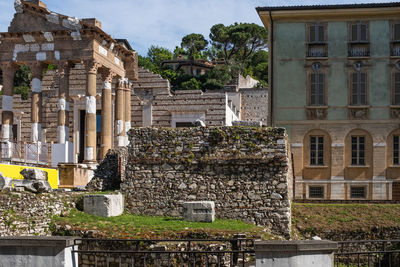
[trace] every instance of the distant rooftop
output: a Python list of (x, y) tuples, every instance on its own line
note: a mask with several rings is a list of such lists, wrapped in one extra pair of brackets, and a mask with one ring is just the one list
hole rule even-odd
[(386, 3), (374, 3), (352, 4), (347, 4), (325, 5), (308, 5), (286, 6), (273, 6), (257, 7), (256, 9), (258, 12), (263, 11), (271, 11), (292, 10), (308, 10), (329, 9), (338, 9), (359, 8), (381, 8), (400, 7), (400, 2), (388, 2)]

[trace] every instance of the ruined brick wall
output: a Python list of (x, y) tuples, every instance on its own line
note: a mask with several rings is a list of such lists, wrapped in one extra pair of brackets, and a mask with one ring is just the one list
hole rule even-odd
[(267, 125), (268, 109), (268, 89), (264, 88), (253, 88), (249, 89), (240, 89), (239, 91), (241, 94), (241, 120), (248, 121), (262, 121), (264, 125)]
[(182, 90), (174, 92), (170, 91), (170, 85), (168, 80), (161, 77), (161, 76), (139, 67), (139, 77), (138, 81), (133, 82), (134, 91), (132, 97), (132, 126), (140, 127), (143, 126), (142, 116), (143, 112), (143, 104), (152, 102), (152, 122), (154, 127), (171, 127), (171, 123), (173, 114), (200, 114), (204, 114), (207, 126), (221, 126), (225, 125), (225, 113), (226, 97), (224, 93), (204, 93), (200, 90)]
[(125, 181), (121, 185), (121, 190), (126, 194), (126, 206), (129, 212), (142, 214), (172, 216), (181, 216), (182, 201), (207, 200), (216, 202), (216, 216), (220, 218), (237, 219), (266, 226), (273, 232), (288, 237), (290, 233), (290, 209), (291, 193), (288, 188), (292, 182), (289, 174), (290, 164), (287, 151), (287, 143), (285, 130), (280, 128), (205, 127), (175, 129), (165, 128), (135, 128), (130, 131), (130, 140)]

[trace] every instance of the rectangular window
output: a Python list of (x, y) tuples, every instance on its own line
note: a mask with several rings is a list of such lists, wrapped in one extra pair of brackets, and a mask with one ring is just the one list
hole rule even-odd
[(365, 165), (365, 136), (352, 136), (351, 139), (351, 147), (352, 165), (361, 166)]
[(309, 198), (324, 198), (324, 187), (322, 186), (310, 186), (309, 189)]
[(363, 72), (355, 72), (351, 74), (351, 105), (367, 105), (367, 73)]
[(325, 96), (324, 91), (325, 77), (324, 73), (311, 73), (310, 76), (310, 105), (313, 106), (324, 106), (325, 104)]
[(393, 24), (393, 26), (392, 31), (393, 29), (392, 36), (392, 41), (395, 42), (400, 42), (400, 23), (395, 23), (397, 24)]
[(308, 40), (310, 44), (321, 43), (325, 43), (325, 26), (323, 25), (315, 24), (309, 26), (309, 36)]
[(351, 24), (350, 29), (351, 33), (350, 34), (350, 42), (355, 43), (364, 43), (368, 42), (369, 38), (368, 37), (368, 24), (362, 23), (357, 23), (355, 24)]
[(324, 164), (324, 137), (322, 136), (310, 136), (310, 165), (317, 166), (325, 165)]
[(393, 151), (393, 164), (396, 165), (400, 165), (400, 135), (395, 135), (394, 138), (393, 142), (394, 146)]
[(393, 105), (400, 105), (400, 72), (396, 72), (394, 73), (393, 90)]
[(365, 187), (357, 186), (352, 186), (351, 189), (351, 198), (366, 198), (366, 192)]

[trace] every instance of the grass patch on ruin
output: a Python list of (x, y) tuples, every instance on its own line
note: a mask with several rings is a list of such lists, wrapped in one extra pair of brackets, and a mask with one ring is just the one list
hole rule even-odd
[(240, 221), (234, 220), (227, 220), (217, 219), (212, 223), (207, 223), (183, 221), (182, 219), (178, 218), (124, 214), (117, 217), (106, 218), (90, 215), (74, 209), (65, 217), (56, 217), (53, 219), (55, 224), (62, 225), (67, 225), (71, 226), (71, 230), (88, 231), (95, 232), (96, 237), (144, 239), (183, 238), (215, 238), (220, 237), (228, 238), (238, 233), (244, 233), (251, 237), (260, 237), (264, 234), (264, 229), (260, 227)]
[(301, 234), (306, 237), (317, 235), (322, 235), (322, 233), (337, 232), (369, 232), (384, 228), (400, 228), (400, 204), (314, 204), (292, 203), (292, 223), (294, 228)]

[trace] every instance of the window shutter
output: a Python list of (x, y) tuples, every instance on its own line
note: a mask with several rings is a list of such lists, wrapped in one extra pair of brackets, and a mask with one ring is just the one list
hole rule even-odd
[(357, 73), (352, 73), (351, 76), (351, 104), (354, 105), (358, 104), (357, 101), (357, 85), (358, 77)]
[(316, 42), (316, 26), (314, 25), (310, 25), (309, 28), (309, 42), (312, 43)]
[(394, 75), (394, 90), (393, 97), (394, 95), (393, 104), (396, 105), (400, 105), (400, 72), (395, 72)]
[(325, 84), (324, 78), (324, 74), (322, 73), (320, 74), (319, 75), (319, 85), (318, 83), (319, 87), (318, 89), (319, 103), (317, 104), (321, 105), (325, 105), (324, 96), (324, 82)]
[(358, 31), (357, 28), (358, 30), (357, 24), (352, 24), (351, 27), (351, 32), (350, 41), (352, 42), (356, 42), (358, 38), (356, 37), (358, 36), (357, 31)]
[(367, 99), (366, 95), (367, 91), (367, 77), (366, 73), (360, 73), (360, 103), (358, 104), (365, 105), (367, 104)]
[(320, 42), (324, 42), (325, 40), (325, 30), (324, 26), (320, 25), (318, 27), (318, 41)]
[(394, 24), (393, 27), (393, 41), (400, 41), (400, 24)]
[(310, 76), (310, 105), (316, 105), (316, 75), (313, 73), (311, 73)]
[(368, 28), (366, 24), (360, 24), (360, 41), (368, 41)]

